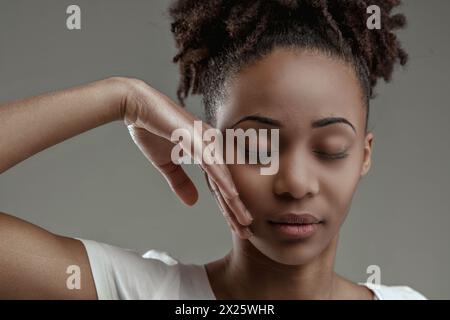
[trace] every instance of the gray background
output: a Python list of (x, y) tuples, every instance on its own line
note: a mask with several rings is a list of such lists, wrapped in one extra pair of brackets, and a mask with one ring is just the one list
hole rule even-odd
[[(450, 216), (449, 123), (450, 109), (448, 104), (450, 64), (449, 59), (450, 1), (442, 0), (427, 1), (409, 0), (404, 3), (403, 10), (409, 18), (409, 28), (399, 34), (411, 58), (407, 69), (397, 69), (392, 84), (378, 86), (379, 97), (372, 103), (371, 127), (376, 135), (372, 170), (359, 187), (348, 219), (343, 227), (336, 265), (337, 271), (354, 281), (366, 281), (366, 267), (375, 264), (381, 266), (381, 283), (409, 285), (431, 298), (450, 298)], [(186, 168), (200, 189), (200, 201), (192, 208), (187, 208), (173, 195), (163, 179), (134, 145), (123, 123), (117, 122), (87, 132), (38, 154), (0, 175), (0, 209), (60, 234), (96, 240), (142, 251), (153, 249), (165, 251), (186, 263), (204, 263), (224, 255), (231, 246), (230, 233), (209, 192), (199, 169), (193, 166)], [(174, 99), (178, 80), (178, 70), (171, 60), (176, 51), (165, 12), (170, 1), (116, 1), (111, 0), (67, 1), (62, 0), (46, 1), (0, 0), (0, 103), (53, 90), (65, 88), (114, 75), (130, 76), (141, 78)], [(82, 31), (68, 31), (65, 26), (67, 5), (75, 3), (82, 8)], [(201, 107), (199, 97), (188, 100), (189, 110), (200, 115)]]

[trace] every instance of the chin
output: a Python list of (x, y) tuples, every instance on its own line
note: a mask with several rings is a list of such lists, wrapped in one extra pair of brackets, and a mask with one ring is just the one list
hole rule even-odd
[(289, 242), (274, 242), (273, 240), (269, 241), (266, 239), (262, 239), (255, 236), (249, 240), (258, 251), (265, 256), (275, 262), (285, 265), (303, 265), (310, 262), (320, 255), (323, 249), (319, 246), (317, 242), (310, 241), (296, 242), (293, 241)]

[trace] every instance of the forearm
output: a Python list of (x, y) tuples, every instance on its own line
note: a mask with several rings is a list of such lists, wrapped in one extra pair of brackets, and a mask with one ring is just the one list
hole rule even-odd
[(48, 93), (34, 97), (12, 102), (0, 106), (0, 174), (24, 160), (39, 152), (74, 136), (107, 123), (122, 119), (123, 113), (124, 99), (126, 98), (128, 86), (122, 78), (111, 78), (64, 90)]

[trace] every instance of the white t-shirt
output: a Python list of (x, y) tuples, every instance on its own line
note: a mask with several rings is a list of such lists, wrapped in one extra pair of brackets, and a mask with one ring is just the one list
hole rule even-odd
[[(99, 242), (76, 238), (84, 243), (89, 259), (99, 300), (123, 299), (170, 300), (215, 300), (216, 298), (212, 290), (204, 265), (184, 264), (176, 260), (166, 253), (158, 250), (151, 250), (141, 256), (137, 251), (125, 249)], [(422, 300), (426, 299), (423, 295), (407, 286), (394, 286), (376, 285), (369, 283), (358, 283), (372, 290), (377, 300)]]

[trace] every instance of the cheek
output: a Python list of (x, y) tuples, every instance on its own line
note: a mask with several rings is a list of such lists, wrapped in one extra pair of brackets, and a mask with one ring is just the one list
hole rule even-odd
[(324, 198), (327, 199), (327, 203), (330, 211), (334, 213), (333, 215), (336, 219), (343, 220), (347, 214), (351, 204), (352, 200), (354, 194), (360, 178), (361, 162), (361, 155), (354, 155), (347, 159), (343, 160), (343, 162), (334, 167), (330, 166), (321, 170), (321, 193)]

